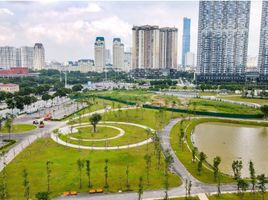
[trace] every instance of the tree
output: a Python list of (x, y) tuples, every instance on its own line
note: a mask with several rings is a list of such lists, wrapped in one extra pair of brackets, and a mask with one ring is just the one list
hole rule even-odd
[(233, 160), (232, 167), (233, 172), (234, 176), (235, 181), (236, 180), (240, 179), (241, 175), (241, 171), (243, 166), (242, 163), (242, 161), (236, 160), (234, 162)]
[(186, 185), (185, 183), (186, 193), (186, 199), (189, 199), (187, 198), (191, 199), (191, 190), (192, 184), (191, 179), (189, 182), (188, 179), (186, 179)]
[(72, 89), (73, 92), (78, 92), (82, 90), (83, 88), (84, 87), (80, 84), (77, 84), (73, 86)]
[(95, 114), (91, 115), (89, 120), (93, 127), (93, 130), (95, 134), (96, 132), (96, 127), (98, 123), (102, 118), (100, 114), (94, 113)]
[(109, 188), (108, 181), (108, 159), (105, 159), (104, 173), (105, 177), (105, 183), (104, 187), (107, 192)]
[(168, 198), (169, 180), (169, 177), (168, 170), (170, 166), (174, 161), (174, 160), (171, 154), (170, 155), (170, 150), (168, 149), (164, 152), (165, 158), (165, 164), (164, 179), (164, 185), (165, 195), (164, 199), (167, 200)]
[(262, 174), (258, 176), (257, 177), (257, 187), (261, 193), (262, 195), (262, 200), (264, 200), (265, 190), (266, 192), (265, 182), (266, 184), (265, 176), (266, 175)]
[(4, 117), (0, 116), (0, 132), (2, 130), (2, 126), (5, 119)]
[(142, 199), (143, 189), (143, 179), (141, 175), (139, 178), (138, 192), (138, 200), (141, 200)]
[(214, 181), (217, 181), (219, 170), (219, 165), (221, 162), (221, 158), (218, 156), (216, 156), (213, 160), (213, 165), (214, 177)]
[(146, 167), (147, 181), (147, 185), (149, 185), (149, 178), (150, 174), (148, 173), (150, 173), (151, 161), (151, 155), (146, 154), (144, 157), (144, 158), (146, 162)]
[(84, 166), (84, 160), (78, 159), (77, 161), (77, 165), (79, 173), (79, 187), (81, 190), (82, 186), (82, 170)]
[(86, 160), (86, 172), (88, 179), (88, 186), (90, 189), (91, 185), (91, 177), (90, 173), (91, 171), (90, 164), (90, 160)]
[(49, 161), (47, 161), (46, 164), (47, 178), (47, 193), (50, 193), (50, 183), (51, 175), (52, 169), (51, 171), (51, 166), (53, 162)]
[(192, 162), (195, 162), (196, 161), (196, 157), (197, 147), (194, 147), (192, 150)]
[(46, 93), (42, 95), (42, 99), (43, 101), (47, 101), (53, 98), (52, 96)]
[(5, 123), (4, 127), (5, 125), (5, 127), (8, 131), (9, 137), (9, 141), (11, 138), (11, 133), (13, 125), (13, 119), (14, 119), (13, 115), (8, 115), (6, 120)]
[(39, 192), (34, 196), (39, 200), (49, 200), (50, 198), (49, 197), (49, 193), (47, 192)]
[(249, 185), (248, 184), (246, 181), (246, 180), (239, 178), (237, 181), (238, 191), (240, 194), (240, 196), (241, 200), (242, 200), (244, 196), (244, 192), (247, 190)]
[(130, 188), (129, 179), (129, 167), (127, 164), (126, 171), (126, 186), (128, 192)]
[(254, 165), (252, 161), (250, 161), (249, 164), (250, 178), (251, 183), (252, 187), (252, 191), (254, 192), (255, 191), (256, 179), (256, 175)]
[(5, 100), (7, 101), (6, 102), (8, 109), (11, 109), (13, 112), (14, 107), (15, 109), (16, 104), (15, 100), (13, 98), (9, 98)]
[(201, 152), (199, 156), (198, 169), (197, 168), (198, 172), (198, 175), (201, 175), (203, 163), (206, 159), (207, 157), (205, 153)]
[(24, 196), (26, 200), (29, 200), (30, 198), (30, 185), (28, 177), (28, 173), (26, 169), (24, 169), (22, 174), (23, 178), (24, 193)]
[(262, 105), (260, 108), (261, 112), (263, 113), (265, 118), (268, 116), (268, 105)]

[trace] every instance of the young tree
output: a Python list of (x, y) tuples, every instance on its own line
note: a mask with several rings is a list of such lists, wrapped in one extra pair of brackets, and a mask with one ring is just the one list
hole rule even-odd
[(213, 161), (213, 165), (214, 177), (214, 181), (217, 181), (219, 170), (219, 165), (221, 162), (221, 158), (218, 156), (214, 158)]
[(0, 132), (2, 130), (2, 126), (5, 119), (4, 117), (0, 116)]
[(244, 193), (248, 188), (249, 185), (248, 184), (246, 181), (246, 180), (239, 178), (237, 181), (238, 191), (240, 194), (240, 196), (241, 200), (243, 200), (244, 194)]
[(139, 178), (138, 192), (138, 200), (142, 200), (143, 188), (143, 179), (141, 175)]
[(98, 123), (102, 118), (100, 114), (94, 113), (96, 114), (91, 115), (89, 119), (90, 123), (92, 124), (94, 133), (96, 133), (96, 127)]
[(236, 160), (234, 162), (233, 160), (232, 167), (232, 168), (235, 180), (241, 179), (240, 178), (241, 176), (241, 172), (243, 165), (242, 166), (242, 161)]
[(77, 165), (79, 173), (79, 187), (81, 190), (82, 186), (82, 170), (84, 166), (84, 160), (78, 159), (77, 161)]
[(192, 162), (195, 162), (196, 161), (196, 157), (197, 147), (194, 147), (192, 150)]
[(22, 174), (23, 178), (24, 193), (24, 196), (26, 200), (29, 200), (30, 198), (30, 185), (28, 177), (28, 173), (26, 169), (24, 169)]
[(91, 169), (90, 164), (90, 160), (86, 160), (86, 172), (88, 179), (88, 186), (90, 189), (91, 185), (91, 173), (90, 175)]
[(257, 187), (261, 193), (262, 195), (262, 200), (264, 200), (264, 197), (266, 189), (265, 183), (266, 183), (265, 175), (264, 174), (260, 174), (262, 175), (257, 176)]
[(49, 200), (50, 198), (49, 197), (49, 193), (47, 192), (38, 192), (35, 196), (37, 200)]
[(147, 180), (147, 184), (148, 186), (150, 182), (149, 181), (150, 172), (151, 162), (151, 155), (146, 154), (144, 157), (144, 159), (146, 163), (146, 170)]
[(263, 113), (265, 118), (268, 116), (268, 105), (264, 105), (260, 107), (261, 112)]
[(252, 187), (252, 191), (254, 192), (255, 191), (256, 179), (256, 175), (254, 165), (252, 161), (250, 161), (249, 164), (250, 178), (251, 183)]
[(164, 185), (165, 195), (164, 199), (167, 200), (168, 198), (169, 181), (169, 177), (168, 170), (170, 166), (174, 161), (172, 155), (170, 154), (170, 150), (167, 149), (164, 153), (165, 157), (165, 164), (164, 179)]
[(201, 175), (203, 163), (206, 159), (207, 157), (205, 153), (201, 152), (199, 156), (198, 169), (197, 168), (198, 172), (198, 175)]
[(108, 177), (108, 159), (105, 159), (104, 173), (105, 177), (105, 183), (104, 187), (107, 192), (109, 190)]
[(130, 188), (129, 179), (129, 167), (127, 164), (126, 171), (126, 186), (128, 192)]
[(46, 164), (47, 178), (47, 191), (49, 194), (51, 190), (50, 189), (50, 183), (51, 175), (52, 169), (51, 171), (51, 166), (53, 162), (49, 161), (47, 161)]
[(183, 152), (183, 144), (185, 136), (185, 133), (182, 127), (180, 130), (180, 145), (182, 149)]
[(9, 141), (11, 138), (11, 133), (13, 125), (13, 121), (14, 119), (13, 115), (8, 115), (6, 120), (5, 123), (4, 127), (5, 125), (5, 127), (8, 131), (9, 137)]

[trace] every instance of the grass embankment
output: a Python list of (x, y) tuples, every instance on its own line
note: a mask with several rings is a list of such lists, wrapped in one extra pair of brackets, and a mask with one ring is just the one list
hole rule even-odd
[[(180, 129), (181, 124), (179, 123), (175, 125), (171, 132), (171, 143), (172, 147), (175, 151), (177, 156), (184, 165), (193, 176), (199, 180), (206, 183), (216, 183), (214, 180), (213, 171), (211, 165), (207, 163), (204, 165), (207, 167), (203, 167), (203, 169), (201, 175), (197, 175), (197, 160), (194, 164), (192, 161), (192, 154), (190, 150), (189, 149), (188, 150), (187, 143), (192, 151), (194, 147), (191, 141), (191, 134), (195, 126), (196, 126), (201, 123), (210, 122), (215, 122), (237, 124), (257, 126), (268, 126), (268, 122), (266, 122), (243, 121), (228, 119), (206, 118), (201, 118), (199, 119), (191, 119), (191, 121), (185, 121), (182, 125), (186, 135), (186, 140), (187, 144), (185, 142), (182, 147), (179, 142), (180, 140)], [(224, 183), (234, 182), (234, 181), (230, 176), (223, 174), (221, 174), (221, 182)]]
[[(16, 134), (28, 132), (33, 130), (37, 128), (35, 125), (27, 124), (15, 124), (12, 126), (11, 133), (12, 134)], [(8, 129), (4, 126), (3, 126), (0, 132), (0, 134), (8, 134)]]
[(207, 100), (196, 98), (194, 98), (189, 101), (189, 107), (191, 110), (200, 111), (219, 112), (223, 113), (238, 114), (262, 114), (260, 110), (255, 108), (253, 108), (246, 106), (235, 104), (224, 102), (219, 101)]
[[(237, 194), (221, 194), (220, 196), (216, 195), (208, 196), (209, 200), (241, 200), (241, 195)], [(245, 200), (262, 200), (262, 195), (259, 193), (244, 193), (244, 195), (242, 199)], [(267, 199), (268, 197), (268, 193), (265, 194), (265, 199)]]
[[(60, 145), (48, 138), (43, 138), (35, 142), (28, 147), (11, 162), (7, 167), (9, 199), (22, 199), (24, 194), (22, 173), (23, 169), (27, 169), (29, 176), (31, 197), (32, 199), (37, 192), (46, 191), (47, 187), (46, 163), (48, 160), (52, 162), (51, 171), (51, 197), (57, 196), (68, 190), (83, 192), (89, 191), (87, 185), (86, 166), (82, 170), (82, 188), (79, 190), (79, 171), (77, 165), (77, 159), (90, 160), (91, 164), (91, 181), (94, 188), (104, 188), (104, 173), (105, 159), (108, 159), (108, 174), (109, 191), (114, 192), (121, 190), (126, 190), (126, 167), (129, 166), (129, 182), (131, 190), (137, 190), (139, 182), (139, 177), (143, 175), (144, 185), (144, 189), (159, 189), (163, 187), (164, 177), (164, 159), (162, 154), (160, 169), (158, 169), (156, 156), (153, 143), (148, 145), (148, 153), (151, 154), (150, 177), (150, 185), (146, 184), (146, 163), (144, 157), (147, 153), (147, 145), (131, 149), (110, 151), (100, 151), (82, 150), (70, 148)], [(117, 112), (116, 118), (114, 113), (107, 113), (107, 119), (116, 121), (120, 121), (128, 119), (129, 122), (144, 124), (156, 129), (161, 122), (161, 118), (155, 118), (157, 111), (153, 110), (143, 110), (143, 118), (141, 113), (142, 110), (129, 110), (128, 113), (129, 118), (127, 118), (124, 110), (120, 115)], [(170, 174), (170, 187), (174, 187), (181, 184), (180, 179), (175, 174)], [(164, 112), (165, 119), (163, 126), (169, 121), (171, 113)]]

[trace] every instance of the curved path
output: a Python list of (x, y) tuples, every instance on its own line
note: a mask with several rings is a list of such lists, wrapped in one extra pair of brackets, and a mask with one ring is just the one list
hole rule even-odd
[[(65, 141), (64, 141), (55, 133), (51, 133), (51, 138), (56, 142), (59, 144), (73, 148), (81, 149), (94, 150), (117, 150), (133, 148), (141, 146), (149, 143), (153, 141), (152, 138), (149, 138), (141, 142), (126, 145), (118, 146), (101, 147), (89, 146), (80, 145), (69, 143)], [(149, 127), (139, 124), (132, 123), (128, 122), (120, 122), (106, 121), (104, 122), (99, 122), (102, 124), (119, 124), (135, 126), (145, 129), (149, 129), (151, 131), (155, 131), (155, 130)], [(79, 125), (89, 125), (89, 123), (82, 123)], [(116, 138), (118, 138), (118, 136), (113, 137)], [(74, 125), (74, 127), (78, 127), (76, 126)], [(104, 141), (106, 140), (105, 138)], [(113, 128), (115, 128), (114, 126)]]

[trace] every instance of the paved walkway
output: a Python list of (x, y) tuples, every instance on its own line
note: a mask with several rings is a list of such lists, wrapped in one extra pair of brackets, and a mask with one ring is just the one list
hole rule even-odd
[(202, 193), (200, 194), (198, 194), (198, 198), (201, 200), (209, 200), (207, 196), (205, 195), (207, 194)]

